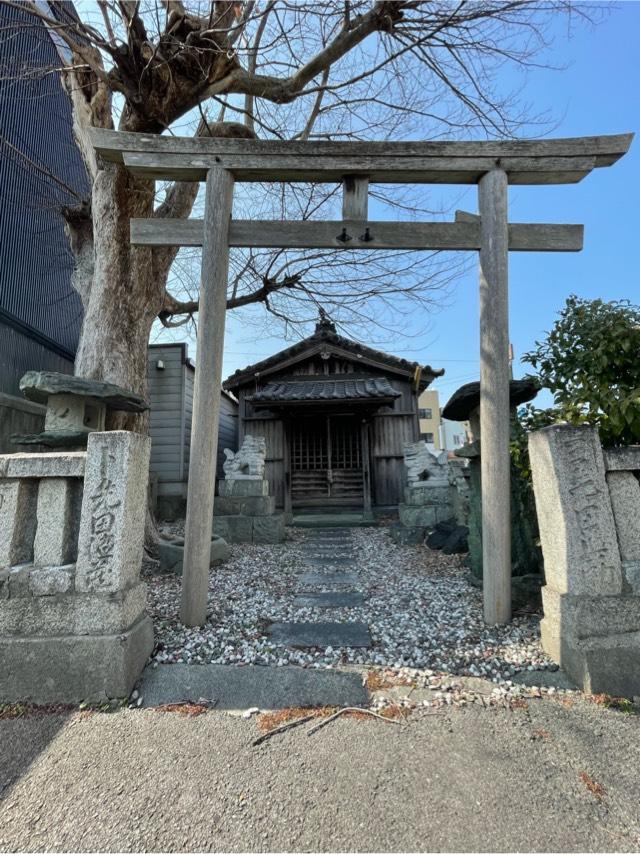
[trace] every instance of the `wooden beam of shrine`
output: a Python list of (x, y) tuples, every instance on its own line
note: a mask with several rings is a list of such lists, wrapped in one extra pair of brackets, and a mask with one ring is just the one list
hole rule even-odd
[(123, 164), (133, 172), (151, 177), (184, 180), (204, 180), (208, 169), (217, 165), (232, 171), (236, 181), (342, 181), (344, 176), (368, 176), (371, 182), (468, 183), (476, 183), (487, 171), (498, 168), (507, 173), (509, 184), (571, 183), (581, 180), (592, 168), (611, 165), (627, 152), (633, 137), (629, 134), (558, 139), (458, 142), (393, 142), (299, 141), (224, 139), (206, 137), (184, 138), (161, 135), (128, 133), (91, 128), (92, 145), (104, 160)]
[[(231, 220), (228, 244), (233, 247), (317, 249), (450, 250), (479, 250), (481, 245), (481, 221), (477, 218), (472, 221), (449, 223), (324, 221), (267, 221)], [(583, 247), (584, 226), (573, 224), (541, 224), (513, 223), (508, 226), (510, 251), (580, 251)], [(146, 218), (130, 220), (131, 242), (136, 245), (167, 246), (202, 246), (204, 238), (203, 221), (194, 219), (162, 219)]]
[(268, 157), (261, 154), (222, 154), (214, 156), (171, 153), (124, 152), (123, 165), (133, 174), (156, 179), (186, 181), (204, 181), (209, 168), (221, 167), (231, 172), (237, 182), (342, 182), (344, 174), (353, 174), (356, 169), (372, 183), (477, 184), (483, 175), (495, 168), (498, 161), (513, 185), (560, 184), (578, 183), (598, 164), (594, 156), (559, 157), (480, 157), (473, 158), (399, 157), (395, 155), (380, 157), (373, 156), (318, 158), (313, 155)]

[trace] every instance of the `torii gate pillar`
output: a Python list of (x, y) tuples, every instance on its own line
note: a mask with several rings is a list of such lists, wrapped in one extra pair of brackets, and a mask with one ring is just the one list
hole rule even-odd
[(489, 625), (509, 622), (511, 615), (511, 554), (509, 433), (510, 429), (509, 384), (508, 267), (508, 180), (505, 171), (495, 169), (485, 174), (479, 181), (479, 210), (481, 222), (480, 275), (480, 439), (482, 447), (481, 460), (484, 617)]

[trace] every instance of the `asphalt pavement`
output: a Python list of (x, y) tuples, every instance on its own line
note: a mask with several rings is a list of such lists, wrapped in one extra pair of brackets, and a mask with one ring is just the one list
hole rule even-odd
[(584, 699), (534, 700), (517, 709), (448, 708), (435, 714), (415, 715), (405, 727), (377, 721), (339, 718), (309, 737), (307, 724), (275, 736), (256, 748), (257, 721), (214, 710), (195, 717), (149, 709), (28, 717), (0, 721), (0, 851), (640, 851), (640, 717), (606, 709)]

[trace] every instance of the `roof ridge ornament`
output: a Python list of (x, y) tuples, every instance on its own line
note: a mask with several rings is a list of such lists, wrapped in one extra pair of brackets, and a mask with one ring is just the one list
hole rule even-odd
[(324, 308), (319, 307), (319, 318), (315, 328), (316, 334), (321, 334), (329, 332), (336, 333), (336, 328), (335, 324), (331, 319)]

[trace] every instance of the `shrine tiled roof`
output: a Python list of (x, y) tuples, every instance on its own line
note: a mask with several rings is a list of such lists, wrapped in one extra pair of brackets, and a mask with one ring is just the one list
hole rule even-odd
[(409, 377), (415, 375), (416, 369), (420, 369), (421, 375), (420, 388), (426, 387), (434, 378), (444, 375), (444, 369), (438, 370), (428, 365), (422, 366), (416, 362), (400, 358), (344, 337), (336, 333), (335, 325), (325, 318), (317, 324), (314, 334), (296, 344), (246, 368), (237, 371), (225, 380), (223, 385), (226, 390), (234, 389), (253, 381), (263, 374), (277, 369), (280, 364), (304, 359), (306, 354), (316, 351), (320, 348), (332, 349), (352, 355), (356, 359), (360, 360), (363, 367), (367, 362), (372, 363), (404, 376)]
[(338, 378), (319, 379), (295, 380), (268, 383), (265, 387), (247, 398), (252, 404), (271, 404), (358, 401), (391, 401), (402, 394), (395, 390), (385, 377)]

